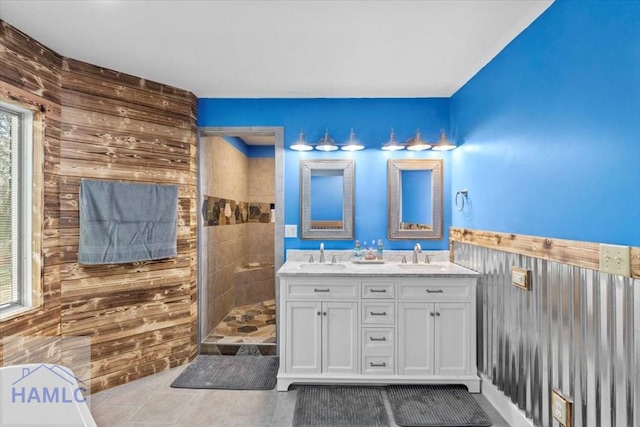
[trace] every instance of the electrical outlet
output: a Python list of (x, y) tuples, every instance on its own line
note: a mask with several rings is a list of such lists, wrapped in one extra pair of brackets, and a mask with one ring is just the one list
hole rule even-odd
[(285, 225), (285, 238), (296, 238), (297, 236), (297, 225)]
[(553, 418), (557, 420), (562, 426), (567, 427), (572, 427), (572, 421), (573, 417), (572, 410), (572, 400), (565, 396), (557, 389), (552, 389), (551, 398), (551, 409)]
[(601, 244), (600, 247), (600, 271), (611, 274), (630, 277), (630, 247), (624, 246)]
[(521, 288), (525, 290), (529, 290), (531, 281), (531, 271), (529, 270), (517, 267), (512, 267), (511, 271), (512, 277), (512, 285)]

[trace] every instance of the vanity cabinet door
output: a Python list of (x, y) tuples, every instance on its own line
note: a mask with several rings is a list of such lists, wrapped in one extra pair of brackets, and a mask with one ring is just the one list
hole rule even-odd
[(399, 303), (399, 373), (403, 375), (430, 375), (453, 376), (469, 374), (470, 358), (470, 313), (471, 309), (469, 303), (441, 303), (417, 302), (415, 303)]
[(430, 314), (434, 312), (434, 304), (426, 302), (399, 302), (398, 307), (398, 373), (401, 375), (434, 375), (434, 321), (435, 317)]
[(448, 376), (463, 375), (469, 374), (470, 358), (470, 345), (471, 341), (470, 332), (470, 305), (466, 303), (437, 303), (434, 308), (436, 314), (435, 321), (435, 358), (436, 374)]
[(357, 373), (357, 349), (358, 341), (357, 337), (358, 323), (357, 303), (353, 302), (324, 302), (322, 305), (323, 309), (322, 330), (322, 372), (333, 374), (352, 374)]
[(322, 373), (339, 374), (351, 374), (357, 372), (357, 323), (358, 319), (356, 302), (315, 302), (291, 301), (286, 303), (287, 311), (285, 346), (286, 350), (286, 372), (293, 374), (318, 374)]
[(285, 341), (286, 361), (285, 368), (288, 373), (297, 374), (315, 374), (321, 372), (321, 344), (322, 302), (286, 302), (286, 333)]

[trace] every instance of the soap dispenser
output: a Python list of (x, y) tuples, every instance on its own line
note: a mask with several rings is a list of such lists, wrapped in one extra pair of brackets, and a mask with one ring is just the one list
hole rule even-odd
[(362, 252), (361, 248), (360, 243), (357, 239), (355, 242), (355, 246), (353, 254), (353, 258), (356, 260), (360, 260), (362, 257)]
[(378, 239), (377, 244), (377, 260), (383, 260), (383, 244), (382, 239)]

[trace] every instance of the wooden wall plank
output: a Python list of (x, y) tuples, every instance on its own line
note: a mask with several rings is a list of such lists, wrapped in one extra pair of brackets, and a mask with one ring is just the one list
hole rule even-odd
[[(99, 390), (185, 363), (195, 356), (196, 312), (196, 212), (196, 131), (197, 98), (187, 91), (62, 57), (4, 22), (0, 24), (0, 97), (35, 107), (43, 112), (45, 123), (43, 166), (44, 173), (42, 219), (43, 305), (27, 315), (0, 322), (0, 335), (41, 335), (59, 337), (88, 336), (92, 342), (90, 366), (77, 365), (81, 372), (91, 376)], [(83, 178), (179, 185), (177, 256), (169, 259), (117, 265), (85, 266), (78, 264), (78, 200), (79, 182)], [(62, 348), (46, 361), (76, 366), (81, 350), (63, 340)], [(16, 361), (22, 355), (12, 355)], [(4, 351), (0, 345), (0, 358)]]
[[(93, 71), (77, 72), (77, 68), (67, 59), (65, 61), (67, 68), (63, 73), (64, 77), (64, 89), (76, 92), (101, 97), (106, 101), (110, 99), (115, 101), (124, 100), (130, 100), (137, 104), (157, 109), (166, 114), (173, 114), (184, 115), (184, 111), (191, 112), (191, 101), (188, 96), (176, 97), (159, 92), (154, 92), (145, 88), (140, 89), (114, 81), (106, 80), (101, 76), (100, 68), (86, 64), (87, 70), (92, 67)], [(79, 61), (75, 61), (74, 64), (79, 64)], [(188, 113), (185, 117), (189, 117)]]
[[(59, 191), (59, 181), (57, 177), (59, 169), (59, 157), (56, 153), (60, 145), (61, 96), (60, 79), (61, 58), (54, 52), (41, 45), (3, 21), (0, 21), (0, 93), (0, 99), (10, 103), (17, 103), (26, 108), (39, 111), (36, 118), (42, 122), (44, 134), (41, 144), (43, 148), (42, 152), (35, 155), (43, 161), (41, 168), (36, 170), (42, 174), (42, 182), (38, 191), (42, 191), (44, 197), (41, 205), (36, 208), (42, 211), (40, 230), (43, 239), (40, 250), (41, 280), (41, 304), (25, 313), (0, 322), (0, 337), (23, 336), (38, 337), (42, 336), (53, 337), (60, 335), (60, 291), (61, 287), (59, 275), (60, 250), (57, 238), (59, 231), (59, 223), (50, 219), (57, 217), (59, 208), (56, 201)], [(27, 348), (4, 350), (0, 342), (0, 352), (6, 362), (32, 360)], [(58, 364), (60, 352), (49, 353), (44, 361)], [(42, 136), (41, 130), (37, 135)]]
[(141, 90), (145, 92), (162, 94), (166, 98), (170, 99), (174, 98), (182, 103), (186, 100), (193, 106), (197, 105), (197, 98), (191, 92), (142, 78), (130, 75), (113, 70), (99, 67), (80, 61), (69, 58), (64, 58), (63, 69), (68, 70), (73, 70), (76, 75), (83, 75), (91, 78), (95, 78), (99, 75), (100, 82), (110, 82), (120, 86), (125, 86)]
[[(460, 242), (493, 249), (535, 257), (556, 262), (595, 270), (599, 270), (599, 243), (567, 240), (497, 232), (457, 228), (451, 227), (450, 232), (450, 242)], [(631, 247), (631, 276), (640, 279), (640, 247)]]
[[(196, 196), (195, 155), (195, 135), (193, 131), (192, 98), (186, 91), (174, 90), (136, 78), (67, 59), (63, 67), (63, 116), (60, 173), (60, 222), (62, 302), (61, 328), (63, 335), (90, 335), (100, 354), (93, 353), (91, 375), (99, 379), (100, 387), (108, 387), (139, 373), (138, 366), (149, 364), (157, 370), (158, 360), (166, 359), (162, 366), (169, 366), (186, 354), (195, 355), (196, 346), (192, 338), (196, 329), (191, 310), (192, 293), (195, 288), (195, 273), (189, 261), (195, 257), (195, 224), (189, 211)], [(178, 256), (171, 259), (124, 265), (84, 266), (77, 263), (78, 237), (78, 187), (82, 178), (179, 185), (179, 199)], [(132, 340), (145, 338), (148, 345), (131, 347)], [(152, 341), (163, 337), (170, 340), (163, 342)]]
[(42, 69), (32, 70), (33, 72), (37, 71), (36, 75), (40, 77), (40, 73), (48, 74), (48, 73), (60, 75), (62, 63), (62, 57), (55, 52), (9, 24), (6, 21), (0, 20), (0, 43), (4, 48), (18, 56), (24, 58), (22, 68), (29, 69), (31, 60), (37, 62)]
[(190, 122), (187, 117), (180, 115), (173, 115), (163, 114), (158, 109), (121, 100), (116, 104), (111, 102), (107, 102), (101, 97), (84, 93), (79, 93), (72, 90), (65, 90), (64, 100), (66, 105), (71, 105), (81, 110), (94, 112), (129, 119), (138, 120), (147, 123), (151, 123), (158, 124), (184, 130), (190, 133)]

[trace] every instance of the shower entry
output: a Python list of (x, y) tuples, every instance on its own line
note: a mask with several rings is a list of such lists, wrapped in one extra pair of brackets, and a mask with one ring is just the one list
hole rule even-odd
[(277, 355), (277, 302), (275, 272), (283, 263), (283, 214), (276, 206), (282, 206), (282, 167), (282, 128), (200, 128), (198, 149), (199, 193), (198, 267), (199, 349), (200, 354), (243, 355)]

